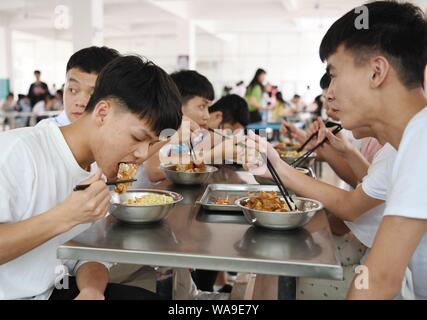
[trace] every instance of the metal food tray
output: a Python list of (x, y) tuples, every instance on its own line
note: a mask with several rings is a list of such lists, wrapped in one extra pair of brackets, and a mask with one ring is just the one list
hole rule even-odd
[[(204, 209), (216, 211), (236, 211), (238, 212), (242, 210), (234, 204), (235, 200), (247, 196), (249, 192), (258, 192), (262, 191), (271, 192), (279, 192), (278, 186), (274, 185), (259, 185), (255, 184), (251, 185), (245, 184), (211, 184), (206, 187), (205, 192), (197, 203), (201, 205)], [(213, 203), (211, 199), (218, 198), (223, 198), (227, 197), (228, 196), (230, 200), (230, 204), (226, 205), (222, 205)]]

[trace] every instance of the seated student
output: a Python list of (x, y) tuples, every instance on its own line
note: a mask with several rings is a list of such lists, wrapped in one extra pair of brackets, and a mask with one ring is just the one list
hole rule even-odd
[[(171, 74), (171, 77), (174, 81), (181, 95), (182, 108), (181, 108), (183, 116), (195, 123), (200, 128), (207, 128), (209, 119), (210, 118), (208, 109), (211, 103), (214, 99), (214, 88), (207, 78), (195, 71), (185, 70)], [(163, 180), (166, 178), (162, 170), (159, 168), (160, 164), (160, 156), (168, 157), (171, 152), (183, 153), (189, 151), (185, 144), (178, 145), (166, 144), (160, 141), (159, 146), (165, 145), (160, 150), (161, 155), (156, 154), (144, 163), (144, 168), (148, 175), (149, 179), (153, 182)], [(153, 146), (153, 149), (160, 148), (157, 146)]]
[(208, 122), (208, 127), (212, 129), (228, 129), (232, 131), (243, 129), (248, 125), (249, 121), (249, 113), (247, 104), (245, 99), (235, 94), (231, 94), (221, 98), (216, 102), (209, 108), (210, 118)]
[(40, 121), (37, 125), (43, 125), (52, 122), (59, 126), (63, 126), (68, 125), (78, 119), (83, 115), (88, 102), (93, 92), (97, 78), (102, 69), (111, 61), (121, 55), (114, 49), (106, 47), (101, 47), (91, 46), (93, 47), (84, 48), (74, 53), (67, 62), (66, 71), (66, 80), (63, 95), (63, 104), (64, 110), (58, 116)]
[[(352, 299), (385, 299), (393, 297), (399, 289), (407, 265), (412, 273), (415, 297), (419, 299), (427, 299), (427, 283), (425, 275), (427, 271), (426, 236), (427, 227), (426, 198), (424, 194), (427, 187), (426, 153), (427, 137), (425, 126), (427, 119), (427, 101), (424, 91), (424, 71), (426, 64), (427, 23), (422, 10), (410, 3), (400, 3), (392, 1), (380, 1), (366, 4), (369, 15), (369, 30), (358, 30), (353, 22), (359, 17), (353, 9), (334, 23), (325, 35), (320, 48), (321, 60), (327, 61), (332, 80), (328, 93), (336, 99), (339, 106), (338, 113), (344, 127), (351, 130), (360, 127), (370, 127), (374, 135), (382, 143), (390, 143), (398, 152), (390, 176), (384, 217), (376, 235), (372, 249), (365, 264), (369, 273), (369, 288), (361, 291), (354, 285), (347, 296)], [(350, 88), (349, 83), (358, 85)]]
[[(83, 261), (62, 261), (57, 259), (56, 252), (59, 246), (90, 227), (92, 223), (106, 216), (110, 201), (110, 193), (101, 175), (114, 179), (117, 174), (119, 161), (141, 164), (148, 156), (147, 151), (150, 145), (158, 140), (159, 133), (166, 128), (177, 129), (181, 123), (180, 96), (170, 76), (157, 66), (136, 56), (118, 57), (100, 73), (93, 93), (83, 115), (71, 125), (59, 128), (53, 123), (38, 127), (13, 130), (0, 134), (1, 153), (0, 160), (0, 299), (150, 299), (158, 296), (143, 289), (108, 284), (108, 265), (97, 262)], [(70, 290), (55, 290), (58, 267), (64, 264), (73, 276), (69, 282)], [(95, 161), (100, 169), (93, 177), (85, 169)], [(74, 186), (81, 183), (92, 184), (87, 190), (73, 192)]]
[[(336, 110), (344, 127), (350, 130), (368, 127), (381, 143), (389, 143), (397, 152), (392, 168), (388, 170), (387, 195), (383, 217), (376, 233), (370, 253), (364, 265), (367, 287), (361, 288), (354, 282), (348, 294), (348, 299), (390, 299), (399, 292), (407, 266), (411, 272), (414, 297), (420, 299), (427, 299), (427, 283), (425, 275), (427, 271), (427, 229), (426, 198), (424, 194), (427, 187), (426, 151), (427, 137), (425, 126), (427, 119), (427, 100), (424, 93), (424, 71), (426, 63), (427, 24), (421, 9), (409, 3), (399, 3), (392, 1), (380, 1), (366, 4), (369, 14), (370, 30), (358, 30), (353, 23), (358, 17), (353, 9), (333, 24), (323, 39), (320, 48), (321, 59), (328, 62), (328, 70), (332, 78), (327, 94), (335, 98), (339, 106)], [(272, 162), (277, 157), (273, 154)], [(349, 84), (358, 83), (356, 87)]]
[(271, 120), (273, 122), (278, 122), (280, 123), (283, 119), (285, 117), (291, 116), (295, 114), (295, 111), (290, 107), (289, 103), (285, 101), (283, 97), (282, 92), (277, 92), (276, 95), (276, 103), (273, 110), (272, 109)]
[[(327, 162), (336, 174), (347, 184), (343, 188), (349, 190), (356, 188), (366, 175), (369, 165), (377, 151), (382, 147), (375, 138), (369, 137), (359, 139), (355, 139), (351, 131), (345, 129), (337, 135), (346, 142), (350, 143), (353, 147), (350, 152), (344, 153), (340, 153), (327, 145), (316, 150), (318, 160)], [(290, 123), (283, 122), (281, 129), (281, 134), (286, 135), (289, 129), (293, 138), (302, 144), (306, 141), (311, 134), (318, 131), (323, 122), (320, 118), (314, 121), (307, 132), (297, 128)], [(320, 83), (325, 99), (324, 107), (329, 118), (334, 121), (339, 121), (339, 118), (334, 110), (337, 108), (335, 100), (327, 96), (326, 93), (330, 83), (330, 78), (326, 73), (321, 79)], [(316, 141), (314, 138), (311, 143), (305, 148), (308, 150), (316, 145)]]

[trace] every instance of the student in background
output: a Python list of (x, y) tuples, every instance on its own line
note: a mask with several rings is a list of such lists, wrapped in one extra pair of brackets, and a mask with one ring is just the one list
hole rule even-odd
[(266, 76), (266, 71), (262, 69), (257, 69), (255, 74), (253, 78), (249, 84), (246, 90), (245, 98), (247, 102), (249, 111), (250, 113), (250, 117), (249, 122), (252, 123), (260, 122), (262, 120), (261, 113), (265, 108), (263, 104), (264, 84)]
[(64, 111), (58, 116), (41, 121), (37, 125), (43, 125), (51, 122), (59, 126), (63, 126), (68, 125), (81, 117), (84, 113), (87, 104), (93, 92), (98, 75), (105, 66), (120, 55), (116, 50), (106, 47), (99, 47), (94, 46), (82, 49), (76, 52), (72, 55), (67, 63), (66, 70), (66, 81), (63, 93), (63, 101)]
[(276, 103), (273, 110), (272, 111), (272, 122), (278, 122), (280, 123), (283, 119), (285, 117), (291, 116), (295, 113), (294, 111), (284, 99), (282, 93), (280, 91), (276, 93)]
[(40, 79), (41, 77), (41, 71), (35, 69), (34, 74), (36, 80), (35, 82), (31, 84), (28, 92), (28, 96), (31, 102), (31, 107), (33, 108), (37, 102), (44, 100), (45, 96), (49, 94), (49, 90), (47, 85), (44, 81), (43, 83)]
[[(215, 96), (214, 89), (212, 85), (208, 79), (196, 71), (186, 70), (172, 73), (171, 77), (174, 81), (181, 95), (182, 108), (181, 109), (183, 116), (200, 128), (207, 129), (210, 117), (208, 109)], [(148, 175), (149, 179), (154, 182), (166, 179), (164, 172), (159, 168), (161, 161), (160, 156), (169, 157), (172, 153), (177, 154), (189, 152), (188, 147), (184, 144), (172, 144), (164, 142), (160, 142), (154, 147), (161, 150), (144, 163), (144, 168)]]
[(208, 127), (212, 129), (228, 129), (232, 132), (239, 129), (244, 129), (248, 125), (249, 121), (249, 113), (247, 104), (245, 100), (239, 96), (235, 94), (231, 94), (220, 99), (216, 102), (209, 108), (210, 118), (208, 122)]

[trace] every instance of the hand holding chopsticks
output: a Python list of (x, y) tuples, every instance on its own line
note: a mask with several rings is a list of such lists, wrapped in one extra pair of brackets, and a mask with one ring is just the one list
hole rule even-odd
[[(292, 161), (291, 166), (296, 167), (302, 162), (306, 159), (317, 149), (327, 142), (328, 138), (326, 136), (322, 141), (313, 148), (307, 152), (302, 156), (298, 158), (293, 162)], [(339, 125), (331, 132), (335, 135), (343, 129), (341, 125)]]

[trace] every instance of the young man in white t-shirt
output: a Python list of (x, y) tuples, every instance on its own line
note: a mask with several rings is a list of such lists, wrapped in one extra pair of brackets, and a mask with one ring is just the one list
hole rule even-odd
[(87, 104), (93, 92), (97, 78), (102, 69), (111, 61), (121, 55), (114, 49), (106, 47), (99, 47), (93, 46), (79, 50), (72, 55), (67, 63), (66, 70), (66, 80), (64, 90), (63, 100), (64, 110), (57, 116), (40, 121), (37, 126), (43, 125), (51, 122), (59, 126), (63, 126), (68, 125), (81, 117), (84, 113)]
[[(423, 238), (427, 230), (427, 206), (425, 192), (427, 188), (427, 152), (427, 132), (425, 128), (427, 121), (427, 102), (423, 88), (426, 61), (427, 25), (422, 10), (409, 3), (383, 2), (374, 2), (366, 5), (362, 11), (369, 16), (367, 28), (360, 28), (360, 10), (352, 10), (333, 24), (322, 41), (320, 52), (321, 59), (327, 62), (327, 67), (332, 79), (327, 95), (337, 100), (336, 111), (344, 127), (351, 130), (360, 127), (370, 127), (381, 144), (388, 143), (398, 150), (393, 170), (390, 172), (391, 178), (383, 220), (376, 235), (373, 246), (365, 265), (368, 271), (369, 289), (358, 289), (354, 284), (347, 297), (351, 299), (385, 299), (393, 297), (399, 291), (404, 272), (408, 264), (414, 276), (414, 287), (418, 286), (416, 274), (420, 268), (410, 264), (411, 257), (418, 246), (424, 246)], [(427, 291), (426, 287), (417, 290)]]
[[(57, 247), (88, 228), (91, 223), (104, 217), (110, 205), (110, 194), (101, 174), (112, 180), (117, 176), (118, 162), (130, 162), (141, 164), (148, 156), (149, 145), (157, 141), (160, 131), (166, 128), (177, 129), (181, 122), (179, 93), (171, 78), (160, 68), (135, 56), (118, 57), (102, 71), (84, 114), (69, 126), (59, 127), (51, 123), (40, 127), (13, 130), (0, 134), (1, 153), (0, 160), (0, 299), (84, 299), (123, 298), (128, 299), (157, 297), (144, 289), (108, 284), (108, 268), (103, 263), (82, 261), (61, 261), (56, 258)], [(58, 290), (58, 281), (67, 271), (76, 277), (70, 279), (68, 290)], [(100, 170), (91, 178), (85, 168), (96, 161)], [(75, 185), (84, 183), (91, 184), (85, 191), (72, 192)]]

